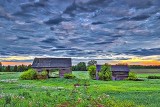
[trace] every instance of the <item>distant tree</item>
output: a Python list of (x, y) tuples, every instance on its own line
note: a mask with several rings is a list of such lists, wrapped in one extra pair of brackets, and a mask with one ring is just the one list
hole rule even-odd
[(13, 69), (13, 72), (18, 72), (18, 68), (16, 64)]
[(5, 72), (5, 66), (2, 66), (2, 71), (0, 72)]
[(117, 63), (119, 64), (115, 64), (118, 65), (129, 65), (126, 63)]
[(86, 71), (87, 70), (86, 63), (85, 62), (81, 62), (77, 64), (77, 70), (82, 71)]
[(78, 65), (74, 65), (73, 67), (72, 65), (72, 71), (78, 71), (77, 66)]
[(27, 67), (27, 71), (28, 70), (32, 68), (30, 63)]
[(98, 64), (97, 63), (97, 61), (93, 60), (90, 61), (86, 64), (89, 66)]
[(0, 72), (2, 72), (2, 63), (0, 61)]
[(8, 65), (5, 69), (6, 72), (11, 72), (12, 71), (10, 65)]
[(17, 69), (18, 72), (22, 72), (23, 70), (22, 69), (22, 65), (19, 65)]

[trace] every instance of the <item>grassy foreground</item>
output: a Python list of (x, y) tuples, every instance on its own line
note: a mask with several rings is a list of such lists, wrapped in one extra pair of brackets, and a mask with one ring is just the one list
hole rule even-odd
[[(86, 80), (72, 80), (57, 78), (53, 78), (46, 80), (19, 80), (18, 78), (20, 74), (21, 73), (0, 73), (0, 107), (36, 107), (69, 107), (69, 103), (74, 100), (78, 97), (78, 101), (74, 101), (78, 104), (73, 106), (76, 107), (85, 107), (84, 103), (83, 101), (87, 101), (85, 103), (90, 103), (92, 102), (87, 102), (92, 96), (92, 100), (102, 100), (102, 104), (113, 104), (113, 100), (116, 100), (116, 103), (120, 105), (114, 107), (123, 107), (120, 102), (126, 102), (126, 107), (132, 107), (133, 104), (135, 107), (139, 106), (146, 107), (159, 107), (160, 103), (159, 104), (160, 98), (160, 80), (151, 80), (145, 79), (145, 81), (102, 81), (90, 80), (87, 72), (77, 71), (72, 73), (78, 77), (76, 78), (88, 79)], [(81, 86), (77, 88), (73, 85), (78, 83), (81, 84), (86, 83), (90, 85), (86, 87), (85, 86)], [(137, 75), (143, 78), (151, 74), (148, 73), (142, 73)], [(95, 107), (103, 107), (105, 106), (99, 104), (99, 105)], [(106, 98), (113, 99), (111, 100), (105, 100), (104, 102), (104, 99), (108, 99)], [(93, 101), (92, 103), (96, 105), (96, 101)], [(109, 107), (113, 107), (111, 106), (106, 106)]]

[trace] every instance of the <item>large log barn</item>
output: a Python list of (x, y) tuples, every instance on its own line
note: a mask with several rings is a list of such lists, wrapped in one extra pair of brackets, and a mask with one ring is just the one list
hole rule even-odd
[(51, 74), (55, 73), (56, 69), (59, 77), (63, 77), (65, 73), (72, 73), (71, 68), (72, 64), (71, 62), (71, 58), (35, 58), (33, 62), (32, 67), (34, 69), (38, 72), (43, 72), (41, 71), (46, 70), (48, 73), (48, 77), (55, 77)]

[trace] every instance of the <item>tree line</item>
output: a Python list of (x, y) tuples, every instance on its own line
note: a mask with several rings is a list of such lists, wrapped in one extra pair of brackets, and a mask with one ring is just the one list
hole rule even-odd
[[(87, 66), (85, 62), (81, 62), (76, 65), (72, 66), (72, 71), (87, 71), (89, 66), (96, 65), (97, 63), (97, 61), (93, 60), (92, 60), (87, 63)], [(160, 65), (130, 65), (122, 63), (119, 63), (115, 65), (128, 65), (130, 69), (160, 69)]]
[(84, 62), (80, 62), (76, 65), (72, 66), (72, 71), (87, 71), (88, 67), (92, 65), (96, 65), (97, 63), (97, 61), (93, 60), (89, 61), (87, 64)]
[(160, 69), (160, 65), (146, 65), (148, 66), (140, 65), (129, 65), (130, 69)]
[(119, 63), (115, 65), (128, 65), (130, 69), (160, 69), (160, 65), (129, 65), (126, 63)]
[(9, 66), (3, 66), (1, 62), (0, 63), (0, 72), (22, 72), (27, 70), (31, 68), (31, 65), (24, 65), (22, 64), (23, 65), (19, 65), (17, 66), (18, 65), (13, 66), (7, 65)]

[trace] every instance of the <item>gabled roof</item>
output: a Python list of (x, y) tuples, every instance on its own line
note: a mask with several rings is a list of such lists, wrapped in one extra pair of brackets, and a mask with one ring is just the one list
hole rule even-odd
[(46, 68), (58, 68), (63, 67), (61, 68), (71, 67), (72, 63), (71, 62), (71, 58), (35, 58), (32, 65), (33, 68), (39, 67)]
[(111, 71), (119, 72), (120, 71), (129, 72), (130, 71), (128, 66), (126, 65), (112, 65), (111, 67)]

